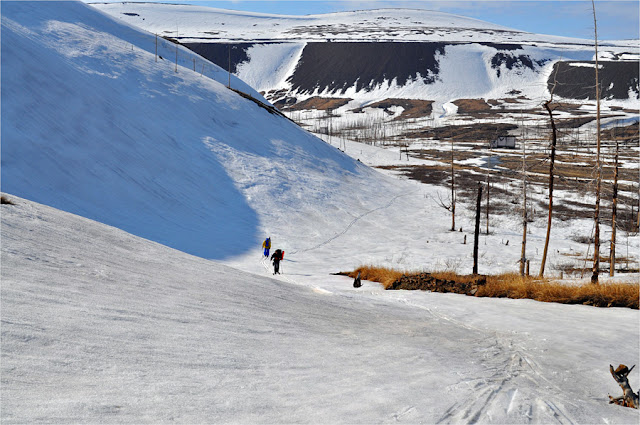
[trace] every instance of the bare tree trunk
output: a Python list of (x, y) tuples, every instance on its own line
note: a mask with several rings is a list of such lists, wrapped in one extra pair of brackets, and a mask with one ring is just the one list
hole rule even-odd
[(600, 265), (600, 228), (599, 223), (601, 187), (602, 173), (600, 158), (600, 148), (601, 144), (600, 131), (600, 95), (599, 72), (597, 30), (597, 25), (595, 7), (595, 1), (592, 0), (593, 15), (594, 21), (595, 45), (595, 66), (597, 117), (596, 121), (597, 129), (597, 146), (596, 165), (597, 169), (596, 192), (596, 199), (594, 219), (595, 226), (594, 239), (594, 255), (591, 282), (597, 285)]
[(490, 155), (489, 158), (489, 162), (487, 166), (487, 174), (486, 178), (487, 192), (486, 214), (486, 233), (488, 236), (489, 232), (489, 227), (490, 205), (490, 172), (489, 168), (491, 165), (492, 155)]
[(476, 211), (475, 228), (474, 237), (473, 262), (473, 274), (476, 275), (478, 274), (478, 248), (479, 238), (480, 222), (481, 208), (482, 190), (482, 186), (479, 182), (478, 187), (478, 194), (477, 198)]
[(542, 277), (544, 273), (550, 237), (550, 231), (552, 222), (553, 200), (554, 174), (554, 168), (557, 139), (557, 130), (550, 105), (554, 96), (552, 92), (551, 99), (544, 104), (544, 105), (548, 112), (550, 118), (552, 129), (552, 137), (551, 150), (549, 174), (549, 194), (548, 217), (547, 230), (540, 271), (539, 275)]
[(612, 212), (612, 232), (610, 246), (610, 271), (609, 275), (614, 277), (615, 273), (615, 266), (616, 244), (616, 222), (617, 212), (618, 190), (618, 171), (619, 163), (618, 165), (619, 153), (619, 143), (616, 137), (615, 144), (616, 142), (616, 147), (614, 163), (614, 178), (613, 189)]
[(452, 222), (451, 231), (455, 231), (455, 202), (456, 204), (455, 195), (455, 180), (454, 161), (454, 157), (453, 140), (451, 140), (451, 204)]
[(522, 184), (523, 190), (523, 215), (522, 213), (523, 232), (521, 253), (520, 266), (520, 275), (525, 276), (526, 252), (527, 224), (527, 193), (526, 182), (527, 184), (526, 175), (526, 144), (523, 138), (522, 161), (522, 166), (523, 180)]

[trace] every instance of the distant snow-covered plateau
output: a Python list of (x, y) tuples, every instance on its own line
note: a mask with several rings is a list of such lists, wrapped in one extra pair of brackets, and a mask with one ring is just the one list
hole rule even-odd
[[(467, 141), (452, 142), (441, 132), (452, 131), (456, 119), (480, 102), (450, 102), (456, 95), (438, 97), (402, 96), (402, 102), (376, 101), (386, 129), (399, 115), (417, 135), (429, 119), (434, 132), (404, 145), (389, 134), (373, 143), (335, 131), (311, 131), (310, 121), (347, 123), (365, 104), (337, 107), (321, 95), (311, 102), (333, 106), (313, 112), (277, 110), (269, 103), (300, 62), (311, 36), (332, 30), (325, 18), (261, 17), (260, 25), (243, 15), (195, 7), (140, 4), (88, 5), (81, 2), (19, 2), (1, 4), (1, 264), (0, 422), (5, 423), (581, 423), (637, 424), (639, 411), (609, 404), (608, 394), (621, 395), (608, 364), (639, 364), (640, 318), (637, 310), (471, 297), (420, 291), (387, 291), (371, 281), (356, 289), (349, 278), (333, 274), (367, 264), (410, 270), (472, 271), (471, 243), (476, 213), (460, 187), (455, 231), (451, 232), (442, 170), (452, 152), (462, 183), (490, 171), (506, 170), (518, 157), (514, 151), (476, 149)], [(516, 270), (520, 257), (517, 176), (494, 185), (503, 196), (479, 240), (480, 274)], [(574, 191), (558, 184), (559, 212), (553, 223), (548, 274), (557, 277), (584, 261), (593, 220), (578, 209), (592, 193)], [(431, 15), (462, 30), (442, 33), (483, 34), (488, 38), (454, 47), (460, 60), (468, 55), (497, 55), (489, 39), (500, 33), (522, 47), (527, 34), (460, 17)], [(246, 53), (254, 59), (237, 62), (236, 76), (185, 46), (188, 36), (197, 43), (217, 31), (221, 41), (248, 42)], [(547, 222), (533, 206), (526, 253), (534, 268), (539, 264)], [(618, 233), (628, 272), (638, 266), (639, 236), (630, 225)], [(628, 145), (622, 154), (626, 183), (624, 209), (633, 204), (636, 143)], [(285, 253), (280, 275), (274, 275), (260, 245), (267, 236)], [(359, 15), (352, 35), (372, 32), (365, 19), (376, 19), (378, 12), (333, 15), (348, 28)], [(617, 106), (619, 129), (633, 136), (632, 93)], [(541, 61), (534, 49), (553, 49), (554, 37), (538, 36), (525, 53)], [(167, 9), (178, 17), (178, 43), (155, 35), (167, 35)], [(284, 87), (291, 107), (302, 102), (305, 84)], [(320, 19), (315, 29), (296, 39), (294, 21)], [(283, 28), (281, 41), (255, 43), (266, 28)], [(519, 65), (495, 67), (491, 78), (514, 78)], [(438, 72), (420, 74), (439, 85), (445, 63), (438, 60)], [(622, 62), (631, 45), (610, 43)], [(523, 73), (552, 72), (550, 63), (537, 64)], [(435, 101), (441, 101), (450, 123), (439, 122)], [(224, 17), (224, 22), (203, 25), (205, 13)], [(433, 59), (448, 55), (449, 44), (433, 48)], [(575, 165), (586, 159), (568, 154), (557, 161)], [(635, 282), (638, 274), (618, 273), (613, 280)], [(638, 368), (628, 376), (635, 390), (640, 384)], [(578, 43), (579, 59), (588, 60), (588, 46)], [(406, 85), (429, 86), (407, 73)], [(407, 11), (389, 11), (389, 20), (400, 19)], [(428, 52), (430, 47), (419, 43), (406, 47)], [(268, 70), (253, 66), (261, 54)], [(250, 30), (256, 33), (241, 41), (234, 37)], [(534, 188), (530, 196), (544, 199), (544, 191)], [(270, 89), (252, 83), (270, 79)], [(498, 88), (487, 78), (486, 93)], [(378, 121), (364, 126), (378, 132)], [(580, 144), (582, 156), (592, 147)]]
[[(518, 103), (538, 102), (548, 96), (548, 88), (557, 80), (556, 96), (582, 100), (595, 97), (591, 88), (596, 77), (587, 79), (567, 70), (594, 60), (594, 41), (529, 33), (470, 18), (434, 11), (403, 9), (384, 9), (303, 16), (284, 16), (231, 11), (205, 7), (123, 2), (94, 5), (112, 16), (156, 34), (174, 39), (234, 73), (265, 95), (274, 104), (289, 107), (316, 96), (348, 99), (352, 109), (385, 99), (405, 98), (429, 100), (437, 103), (436, 114), (443, 104), (460, 99), (519, 99)], [(640, 54), (637, 40), (608, 41), (601, 41), (599, 56), (602, 68), (603, 99), (638, 101), (638, 61)]]

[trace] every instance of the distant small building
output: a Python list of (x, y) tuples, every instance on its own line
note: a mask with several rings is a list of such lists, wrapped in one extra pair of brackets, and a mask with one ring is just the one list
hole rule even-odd
[(500, 136), (490, 142), (490, 148), (510, 148), (515, 149), (516, 145), (516, 137), (514, 136), (510, 136), (506, 135), (508, 136)]

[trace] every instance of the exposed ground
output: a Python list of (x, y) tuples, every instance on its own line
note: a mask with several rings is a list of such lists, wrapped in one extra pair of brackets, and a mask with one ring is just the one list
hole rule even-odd
[[(298, 121), (314, 132), (378, 146), (398, 149), (413, 158), (428, 161), (422, 164), (414, 162), (381, 166), (418, 181), (443, 187), (446, 198), (439, 200), (443, 207), (450, 205), (451, 165), (453, 154), (456, 200), (469, 206), (476, 202), (478, 183), (491, 185), (483, 191), (482, 214), (509, 216), (520, 221), (522, 216), (523, 144), (525, 140), (525, 163), (528, 200), (527, 221), (547, 222), (551, 127), (548, 115), (542, 106), (531, 108), (532, 102), (513, 91), (513, 97), (498, 99), (460, 99), (453, 102), (458, 109), (454, 119), (433, 120), (432, 102), (403, 99), (388, 99), (353, 110), (344, 107), (327, 110), (325, 116), (314, 114), (312, 122), (297, 114)], [(553, 217), (569, 227), (574, 219), (593, 219), (596, 184), (596, 144), (594, 104), (564, 101), (551, 104), (558, 133), (554, 172), (554, 200)], [(640, 171), (638, 163), (640, 132), (638, 123), (625, 121), (628, 111), (620, 106), (603, 109), (601, 139), (602, 182), (600, 221), (608, 233), (612, 222), (612, 207), (615, 145), (619, 144), (618, 194), (616, 225), (621, 235), (638, 233)], [(566, 264), (559, 266), (559, 270), (569, 275), (584, 274), (590, 266), (581, 253)], [(516, 136), (516, 149), (489, 149), (489, 142), (498, 136), (506, 134)], [(618, 270), (633, 271), (635, 260), (618, 251), (617, 260)], [(593, 234), (575, 242), (584, 243), (586, 253), (593, 247)], [(376, 108), (382, 113), (375, 118), (370, 111)], [(602, 259), (603, 270), (608, 267), (608, 259)]]
[[(402, 107), (403, 111), (398, 117), (394, 118), (396, 120), (421, 118), (430, 115), (432, 112), (432, 107), (433, 101), (413, 99), (405, 99), (393, 98), (391, 99), (387, 99), (367, 105), (366, 108), (380, 108), (390, 114), (394, 114), (389, 110), (393, 107)], [(365, 107), (355, 109), (354, 112), (358, 113), (363, 111)]]

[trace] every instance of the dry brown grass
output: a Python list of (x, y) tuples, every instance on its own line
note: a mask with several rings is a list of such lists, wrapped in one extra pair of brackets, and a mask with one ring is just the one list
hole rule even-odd
[[(487, 284), (479, 286), (475, 296), (520, 299), (531, 299), (543, 302), (552, 302), (568, 304), (580, 304), (601, 307), (625, 307), (635, 309), (639, 309), (640, 291), (640, 286), (639, 282), (615, 283), (604, 281), (597, 285), (588, 283), (580, 285), (571, 285), (545, 278), (523, 277), (516, 273), (506, 273), (504, 274), (487, 276)], [(418, 274), (374, 266), (362, 266), (351, 272), (345, 274), (354, 278), (360, 271), (362, 279), (381, 283), (387, 289), (391, 289), (394, 282), (403, 275)], [(432, 276), (438, 279), (465, 283), (473, 281), (476, 277), (469, 275), (459, 275), (453, 272), (433, 272)]]
[(381, 283), (387, 290), (390, 285), (405, 273), (397, 270), (369, 265), (363, 265), (351, 272), (347, 272), (341, 273), (350, 277), (355, 278), (359, 272), (361, 275), (361, 279)]

